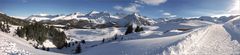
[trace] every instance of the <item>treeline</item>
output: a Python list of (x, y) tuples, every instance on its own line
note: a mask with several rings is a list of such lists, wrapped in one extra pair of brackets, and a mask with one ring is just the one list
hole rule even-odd
[(133, 25), (129, 25), (127, 28), (126, 33), (125, 31), (125, 35), (135, 32), (140, 32), (145, 30), (141, 27), (139, 26), (137, 26), (134, 31)]
[(19, 37), (26, 38), (26, 40), (32, 40), (37, 42), (37, 46), (34, 47), (38, 47), (38, 45), (42, 45), (44, 41), (48, 39), (53, 42), (54, 45), (59, 49), (63, 48), (66, 42), (66, 38), (67, 38), (64, 32), (59, 30), (52, 26), (46, 25), (44, 25), (40, 23), (31, 23), (31, 24), (23, 26), (24, 27), (19, 27), (16, 29), (16, 33)]
[(1, 14), (0, 12), (0, 21), (8, 22), (9, 24), (21, 26), (28, 25), (29, 22), (25, 20), (15, 18), (7, 16), (6, 14)]
[(9, 22), (5, 21), (0, 21), (0, 30), (3, 32), (10, 33), (10, 27)]
[(10, 24), (13, 25), (23, 26), (28, 24), (30, 22), (28, 22), (24, 20), (18, 19), (11, 17), (10, 17), (5, 14), (0, 13), (0, 31), (8, 33), (10, 33)]

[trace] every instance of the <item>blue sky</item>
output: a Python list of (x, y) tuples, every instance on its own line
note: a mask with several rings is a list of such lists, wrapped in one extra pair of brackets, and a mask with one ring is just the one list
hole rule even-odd
[(187, 17), (206, 16), (218, 15), (233, 14), (239, 14), (239, 0), (0, 0), (0, 12), (3, 12), (11, 16), (18, 16), (25, 17), (29, 16), (33, 14), (39, 14), (43, 13), (50, 14), (69, 14), (74, 12), (78, 12), (87, 13), (93, 10), (98, 11), (105, 11), (109, 12), (113, 14), (118, 12), (123, 13), (130, 13), (137, 12), (141, 14), (142, 15), (153, 18), (166, 17)]

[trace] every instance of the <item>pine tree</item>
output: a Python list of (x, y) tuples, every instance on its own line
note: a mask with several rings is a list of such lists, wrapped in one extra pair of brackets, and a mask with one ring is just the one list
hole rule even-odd
[(72, 43), (72, 46), (74, 46), (74, 43)]
[(48, 48), (50, 47), (46, 48), (46, 52), (47, 51), (51, 50)]
[(34, 48), (38, 49), (38, 45), (33, 45)]
[(117, 40), (117, 35), (115, 35), (113, 40)]
[(17, 27), (16, 31), (16, 35), (17, 35), (22, 38), (23, 38), (22, 31), (21, 33), (20, 27)]
[(143, 28), (138, 26), (137, 26), (135, 30), (135, 32), (139, 32), (143, 31)]
[(77, 42), (79, 41), (75, 41), (75, 44), (79, 43)]
[(42, 50), (46, 50), (45, 45), (44, 47), (43, 45)]
[(135, 32), (140, 32), (140, 27), (138, 25), (135, 29)]
[(81, 40), (81, 43), (85, 44), (86, 43), (85, 40)]
[(69, 42), (67, 46), (70, 47), (70, 43)]
[(0, 26), (0, 30), (7, 33), (10, 33), (10, 27), (8, 22), (6, 21), (1, 21)]
[(102, 43), (106, 42), (105, 41), (105, 39), (102, 39)]
[[(57, 30), (56, 28), (52, 26), (44, 25), (40, 23), (34, 22), (36, 23), (32, 23), (24, 26), (21, 28), (19, 27), (15, 30), (17, 31), (16, 34), (20, 37), (26, 37), (26, 40), (31, 40), (35, 41), (39, 44), (42, 45), (45, 40), (48, 39), (52, 40), (54, 45), (59, 49), (64, 48), (62, 47), (66, 46), (66, 36), (64, 32), (62, 31)], [(0, 23), (0, 26), (0, 27), (4, 27), (4, 25), (1, 25), (3, 23)], [(7, 26), (9, 25), (6, 25), (6, 29), (7, 31), (9, 27)], [(0, 29), (4, 31), (5, 30), (1, 28)]]
[(79, 43), (78, 46), (76, 48), (75, 53), (81, 53), (81, 45)]
[(129, 34), (133, 32), (133, 28), (132, 25), (129, 25), (127, 28), (126, 33), (125, 31), (125, 35)]
[[(57, 35), (55, 36), (53, 36), (53, 44), (59, 49), (63, 48), (65, 43), (66, 43), (66, 34), (65, 36), (64, 32), (62, 32), (56, 31)], [(70, 44), (69, 43), (69, 45), (70, 45)]]
[(9, 33), (10, 33), (10, 27), (8, 22), (6, 22), (6, 32)]
[(143, 27), (142, 27), (138, 30), (143, 31), (144, 31)]

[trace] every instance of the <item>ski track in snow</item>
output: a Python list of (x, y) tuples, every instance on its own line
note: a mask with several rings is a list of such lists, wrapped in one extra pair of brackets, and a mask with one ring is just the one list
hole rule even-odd
[(231, 40), (231, 36), (230, 35), (221, 24), (215, 24), (217, 25), (212, 25), (200, 31), (198, 31), (192, 34), (183, 41), (178, 44), (179, 45), (169, 47), (169, 50), (164, 52), (165, 55), (184, 55), (188, 54), (193, 55), (191, 54), (197, 55), (195, 54), (206, 55), (220, 55), (218, 54), (223, 55), (239, 55), (240, 53), (240, 44), (235, 40)]

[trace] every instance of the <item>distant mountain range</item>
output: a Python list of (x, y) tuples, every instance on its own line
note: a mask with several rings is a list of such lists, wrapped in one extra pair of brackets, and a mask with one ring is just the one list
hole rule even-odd
[[(85, 21), (90, 24), (91, 24), (91, 26), (93, 25), (98, 26), (96, 25), (112, 26), (126, 26), (131, 24), (142, 25), (151, 25), (157, 22), (155, 22), (155, 21), (149, 18), (142, 16), (137, 13), (129, 14), (121, 14), (119, 13), (115, 15), (113, 15), (109, 13), (105, 12), (91, 11), (90, 13), (86, 14), (85, 14), (78, 12), (66, 15), (50, 15), (44, 14), (32, 15), (26, 18), (25, 20), (30, 21), (42, 22), (46, 23), (59, 24), (60, 21), (62, 25), (69, 24), (69, 21), (76, 21), (77, 24), (77, 21)], [(84, 25), (83, 23), (82, 25)]]
[[(114, 27), (125, 27), (129, 25), (139, 25), (137, 26), (146, 25), (151, 25), (166, 22), (179, 22), (189, 20), (199, 20), (208, 21), (216, 23), (223, 23), (228, 22), (226, 21), (233, 19), (231, 18), (237, 17), (237, 15), (229, 16), (214, 17), (208, 16), (204, 16), (192, 18), (161, 18), (157, 19), (149, 18), (145, 16), (143, 16), (137, 13), (128, 14), (122, 13), (117, 13), (113, 15), (107, 12), (104, 12), (92, 11), (86, 14), (80, 13), (82, 12), (77, 12), (65, 15), (61, 14), (62, 15), (54, 15), (42, 14), (32, 15), (22, 20), (25, 20), (22, 23), (29, 21), (30, 22), (39, 22), (47, 24), (59, 25), (63, 25), (72, 27), (77, 28), (97, 28)], [(7, 16), (3, 13), (0, 13), (4, 16)], [(10, 17), (8, 17), (12, 19), (10, 20), (15, 20)], [(19, 19), (18, 22), (21, 22)]]

